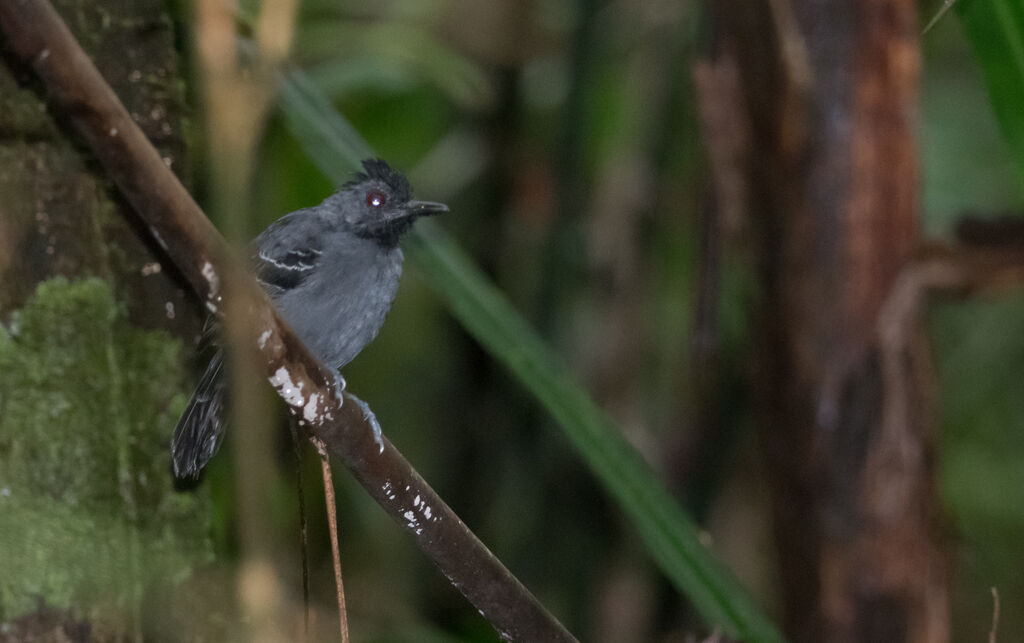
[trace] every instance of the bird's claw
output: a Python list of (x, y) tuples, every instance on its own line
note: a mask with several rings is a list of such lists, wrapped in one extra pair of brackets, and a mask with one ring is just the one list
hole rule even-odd
[(383, 453), (384, 447), (382, 429), (376, 416), (367, 403), (350, 392), (346, 392), (346, 396), (358, 405), (363, 412), (364, 420), (370, 423), (372, 429), (374, 434), (374, 439), (379, 448), (379, 452)]
[(335, 390), (339, 407), (343, 402), (345, 389), (347, 384), (344, 378), (341, 374), (335, 374)]

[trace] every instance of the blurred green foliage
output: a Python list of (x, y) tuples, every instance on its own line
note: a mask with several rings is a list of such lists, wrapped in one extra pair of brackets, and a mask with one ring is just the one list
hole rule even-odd
[[(419, 197), (447, 201), (453, 210), (439, 222), (553, 349), (550, 359), (565, 364), (698, 520), (701, 531), (771, 615), (777, 613), (764, 487), (751, 434), (749, 393), (751, 266), (741, 247), (726, 252), (715, 323), (716, 370), (704, 372), (692, 337), (699, 249), (694, 236), (709, 188), (689, 78), (699, 21), (692, 8), (655, 3), (334, 2), (303, 2), (294, 62), (353, 128), (309, 131), (325, 142), (319, 150), (293, 138), (295, 112), (274, 115), (262, 141), (249, 230), (254, 235), (283, 213), (316, 203), (333, 188), (319, 168), (338, 163), (337, 150), (350, 150), (349, 165), (358, 160), (360, 139), (409, 174)], [(162, 574), (177, 579), (191, 568), (174, 557), (182, 544), (207, 557), (205, 493), (213, 495), (216, 551), (229, 564), (233, 554), (230, 458), (217, 457), (199, 495), (169, 493), (165, 446), (180, 406), (180, 348), (165, 337), (125, 328), (109, 295), (96, 282), (48, 283), (0, 340), (0, 394), (30, 379), (40, 398), (4, 404), (0, 422), (31, 426), (34, 454), (12, 454), (0, 439), (0, 509), (13, 519), (0, 521), (0, 547), (24, 552), (16, 567), (0, 556), (0, 616), (8, 618), (33, 600), (4, 579), (29, 578), (49, 603), (74, 605), (79, 597), (62, 595), (61, 574), (81, 574), (89, 597), (114, 609), (137, 600), (136, 587), (107, 586), (124, 571), (109, 559), (117, 549), (137, 547), (134, 560), (148, 560), (142, 584)], [(583, 640), (615, 640), (612, 623), (630, 623), (636, 641), (705, 629), (674, 586), (651, 562), (634, 517), (616, 507), (577, 454), (523, 389), (450, 315), (426, 263), (410, 264), (392, 313), (379, 338), (344, 372), (351, 388), (372, 405), (389, 437), (504, 562)], [(928, 318), (940, 383), (941, 479), (954, 567), (953, 640), (981, 640), (991, 622), (991, 586), (1004, 598), (999, 640), (1024, 640), (1024, 618), (1012, 606), (1024, 604), (1024, 395), (1024, 299), (995, 295), (975, 301), (936, 301)], [(1020, 211), (1023, 125), (1019, 6), (1001, 0), (959, 0), (956, 11), (925, 36), (919, 135), (924, 232), (944, 238), (965, 212), (986, 216)], [(377, 640), (494, 640), (493, 632), (350, 479), (338, 476), (342, 550), (353, 629)], [(117, 473), (127, 457), (146, 475), (133, 483), (135, 502), (153, 503), (175, 516), (172, 531), (96, 518), (125, 503)], [(332, 580), (320, 498), (310, 498), (314, 604), (330, 610)], [(709, 474), (699, 480), (672, 460), (703, 421), (710, 421)], [(102, 402), (119, 409), (105, 434), (83, 431), (102, 421), (91, 415), (67, 415), (68, 395), (95, 411)], [(47, 453), (46, 433), (57, 430), (82, 435), (75, 453)], [(82, 557), (60, 543), (97, 532), (106, 544)], [(710, 379), (717, 415), (701, 416), (693, 390)], [(120, 388), (98, 387), (82, 375), (85, 363), (109, 370)], [(100, 496), (80, 499), (74, 491), (81, 477), (99, 480)], [(294, 508), (273, 507), (283, 532), (295, 527)], [(295, 569), (292, 588), (299, 593), (297, 551), (283, 551), (280, 559)], [(39, 562), (43, 552), (59, 551), (59, 572)], [(135, 358), (143, 343), (160, 358), (145, 365)], [(287, 506), (293, 489), (285, 479), (278, 495)], [(316, 480), (318, 465), (305, 462), (306, 479)], [(282, 469), (292, 461), (283, 440)]]
[[(950, 520), (950, 539), (953, 555), (953, 641), (980, 637), (991, 628), (993, 605), (991, 588), (998, 590), (1002, 604), (998, 640), (1024, 639), (1024, 617), (1013, 606), (1024, 604), (1024, 576), (1017, 572), (1024, 564), (1024, 430), (1024, 397), (1020, 394), (1024, 365), (1024, 297), (1013, 292), (988, 295), (966, 302), (939, 301), (933, 308), (929, 325), (940, 378), (939, 409), (943, 430), (939, 455), (941, 491)], [(945, 19), (923, 39), (925, 55), (921, 141), (924, 176), (924, 221), (927, 231), (946, 236), (958, 217), (1020, 216), (1024, 205), (1024, 111), (1024, 13), (1020, 4), (998, 0), (964, 0), (954, 5), (958, 20)]]
[[(650, 460), (693, 507), (708, 507), (705, 526), (739, 576), (773, 605), (770, 542), (758, 528), (738, 535), (735, 525), (767, 519), (749, 436), (750, 403), (744, 385), (749, 346), (750, 265), (741, 251), (726, 254), (717, 328), (724, 365), (714, 383), (734, 436), (717, 442), (717, 470), (696, 493), (657, 456), (692, 419), (693, 364), (691, 338), (697, 251), (693, 236), (707, 176), (687, 73), (697, 18), (685, 11), (658, 16), (610, 3), (537, 3), (527, 11), (526, 24), (507, 23), (525, 43), (510, 60), (499, 45), (490, 50), (464, 32), (492, 33), (489, 19), (456, 3), (335, 6), (306, 2), (296, 55), (309, 77), (383, 157), (408, 170), (421, 197), (448, 200), (454, 211), (439, 222), (464, 244), (517, 308), (528, 315)], [(606, 529), (620, 520), (566, 447), (536, 427), (547, 422), (444, 314), (413, 267), (381, 336), (345, 373), (355, 389), (375, 406), (385, 429), (504, 561), (585, 639), (602, 628), (596, 604), (619, 583), (637, 582), (656, 607), (634, 607), (663, 625), (695, 626), (650, 569), (628, 531)], [(955, 564), (954, 630), (957, 641), (985, 633), (991, 618), (990, 586), (998, 586), (1007, 605), (1022, 596), (1019, 479), (1012, 464), (1023, 459), (1024, 411), (1014, 390), (1024, 365), (1016, 351), (1024, 312), (1014, 300), (942, 304), (929, 317), (941, 383), (943, 496), (949, 513)], [(922, 40), (925, 53), (920, 124), (923, 230), (943, 237), (964, 213), (992, 216), (1021, 208), (1022, 198), (1012, 138), (997, 124), (984, 81), (993, 74), (972, 60), (957, 20), (945, 19)], [(282, 213), (317, 201), (330, 187), (276, 119), (268, 131), (257, 186), (262, 207), (254, 217), (254, 233)], [(399, 570), (415, 559), (356, 490), (349, 490), (346, 510), (359, 516), (351, 537), (359, 551), (399, 557)], [(442, 588), (430, 571), (422, 581), (392, 574), (427, 618), (464, 621), (457, 596), (414, 597), (411, 585)], [(613, 360), (633, 379), (624, 393), (603, 385), (594, 356), (605, 342), (622, 343), (633, 353)], [(635, 273), (623, 282), (595, 245), (608, 233), (637, 253), (623, 259)], [(639, 289), (637, 327), (601, 325), (632, 289)], [(542, 294), (553, 264), (560, 274), (552, 311), (541, 307)], [(1003, 611), (1002, 637), (1024, 637), (1024, 621)], [(633, 211), (610, 221), (611, 233), (600, 227), (608, 207)], [(992, 101), (1012, 105), (1019, 87), (1009, 86)], [(377, 567), (355, 583), (384, 583)], [(557, 261), (549, 264), (547, 241), (558, 238)], [(986, 2), (961, 0), (966, 11), (984, 11)], [(327, 144), (315, 158), (320, 167), (333, 156)], [(497, 15), (505, 5), (488, 4)]]
[[(308, 11), (318, 17), (309, 32), (300, 31), (298, 57), (310, 68), (309, 77), (316, 86), (333, 96), (355, 128), (346, 135), (347, 122), (333, 129), (319, 125), (314, 111), (330, 109), (330, 105), (316, 104), (312, 110), (296, 106), (289, 96), (304, 89), (288, 81), (282, 85), (283, 101), (290, 107), (286, 112), (291, 128), (298, 120), (306, 135), (323, 143), (304, 146), (320, 167), (338, 167), (340, 153), (342, 166), (351, 167), (370, 151), (352, 139), (365, 135), (382, 156), (401, 166), (409, 168), (418, 193), (426, 198), (442, 198), (448, 193), (462, 201), (446, 219), (447, 224), (460, 230), (459, 235), (480, 253), (492, 248), (503, 255), (482, 260), (484, 269), (495, 274), (503, 290), (516, 294), (519, 307), (535, 311), (539, 290), (551, 276), (543, 271), (545, 237), (551, 234), (551, 214), (544, 211), (558, 195), (539, 194), (541, 212), (522, 212), (514, 201), (521, 195), (504, 192), (501, 183), (518, 180), (516, 168), (508, 167), (504, 176), (495, 176), (495, 168), (503, 166), (509, 161), (499, 161), (500, 155), (512, 159), (522, 152), (526, 164), (538, 161), (546, 165), (558, 161), (558, 140), (554, 140), (562, 118), (558, 116), (561, 105), (549, 97), (566, 96), (571, 90), (565, 86), (573, 81), (566, 68), (550, 64), (563, 54), (555, 52), (536, 62), (526, 61), (519, 87), (502, 87), (502, 70), (477, 59), (475, 74), (455, 73), (456, 78), (472, 77), (489, 80), (491, 87), (475, 93), (481, 100), (467, 101), (461, 98), (479, 85), (467, 83), (467, 91), (452, 91), (450, 87), (435, 82), (430, 73), (410, 62), (425, 56), (416, 45), (425, 39), (420, 35), (389, 41), (383, 47), (375, 38), (397, 30), (369, 27), (357, 20), (350, 25), (339, 19), (336, 26), (315, 3)], [(430, 389), (440, 385), (448, 389), (440, 392), (441, 398), (464, 399), (468, 402), (444, 408), (463, 408), (453, 424), (478, 433), (482, 426), (493, 425), (494, 413), (507, 415), (500, 423), (506, 431), (486, 438), (487, 453), (473, 454), (480, 447), (465, 446), (466, 435), (454, 435), (443, 426), (431, 426), (427, 416), (417, 414), (408, 396), (421, 397), (413, 387), (424, 387), (423, 379), (407, 387), (392, 382), (387, 388), (406, 391), (401, 401), (385, 398), (383, 404), (370, 397), (388, 432), (439, 487), (444, 495), (446, 476), (439, 479), (430, 475), (429, 460), (439, 458), (452, 464), (445, 471), (456, 471), (476, 490), (467, 520), (473, 525), (472, 517), (477, 507), (493, 506), (493, 510), (485, 511), (483, 537), (506, 560), (502, 547), (511, 544), (508, 536), (517, 535), (520, 565), (513, 559), (512, 568), (522, 575), (525, 566), (527, 582), (560, 613), (585, 607), (576, 598), (601, 570), (573, 567), (559, 552), (566, 546), (573, 548), (584, 547), (595, 552), (606, 545), (590, 541), (607, 517), (582, 518), (585, 506), (600, 506), (602, 502), (593, 483), (582, 477), (580, 467), (564, 449), (548, 443), (550, 439), (522, 426), (522, 422), (532, 422), (537, 413), (515, 394), (504, 377), (482, 388), (472, 380), (481, 376), (489, 382), (498, 375), (476, 355), (467, 359), (476, 349), (457, 336), (442, 337), (444, 344), (428, 341), (429, 346), (418, 345), (417, 338), (429, 338), (415, 319), (421, 316), (434, 320), (434, 313), (421, 307), (403, 324), (402, 316), (409, 285), (403, 285), (403, 290), (381, 338), (347, 369), (346, 374), (355, 391), (367, 390), (359, 381), (364, 369), (380, 372), (390, 365), (416, 364), (418, 355), (429, 349), (432, 354), (440, 353), (446, 357), (439, 360), (437, 372), (446, 374), (440, 380), (432, 375)], [(590, 174), (602, 171), (605, 163), (622, 161), (623, 150), (634, 156), (662, 143), (658, 129), (663, 123), (643, 123), (642, 99), (625, 83), (633, 72), (628, 64), (618, 64), (613, 51), (601, 51), (600, 56), (610, 64), (589, 67), (586, 82), (579, 82), (575, 91), (585, 97), (579, 103), (586, 113), (568, 116), (580, 140), (582, 156), (570, 161), (579, 163), (579, 168), (567, 168), (586, 190)], [(268, 154), (263, 155), (265, 166), (256, 183), (267, 196), (257, 200), (262, 203), (274, 203), (263, 220), (253, 226), (255, 231), (281, 212), (308, 204), (316, 198), (274, 204), (278, 195), (300, 192), (296, 187), (308, 181), (311, 169), (305, 159), (295, 157), (291, 143), (272, 127), (267, 138)], [(665, 363), (668, 378), (658, 378), (657, 385), (665, 392), (666, 404), (675, 404), (675, 390), (679, 378), (677, 354), (686, 351), (684, 337), (689, 315), (686, 305), (665, 307), (662, 302), (679, 299), (653, 297), (641, 304), (659, 312), (650, 323), (651, 331), (662, 337), (669, 336), (676, 341), (677, 353), (667, 356), (655, 347), (643, 347), (645, 360)], [(564, 257), (566, 274), (577, 275), (569, 283), (576, 287), (587, 270), (585, 257), (576, 254), (583, 250), (581, 228), (586, 218), (587, 203), (569, 204), (572, 210), (560, 214), (566, 219), (570, 254)], [(454, 447), (439, 454), (421, 454), (404, 442), (402, 423), (385, 420), (395, 407), (408, 409), (411, 427), (433, 436), (449, 435), (444, 441)], [(666, 290), (686, 286), (688, 269), (680, 264), (679, 244), (667, 242), (659, 247), (670, 259), (666, 261), (661, 254), (648, 259), (655, 267), (655, 277)], [(547, 391), (548, 403), (565, 408), (580, 407), (551, 387), (548, 379), (539, 379), (547, 370), (543, 368), (536, 377), (514, 365), (529, 363), (516, 355), (515, 344), (527, 340), (527, 334), (512, 341), (511, 363), (530, 388)], [(552, 596), (547, 596), (543, 584), (539, 588), (529, 581), (530, 570), (543, 568), (545, 559), (568, 571), (573, 580)], [(698, 149), (692, 145), (695, 129), (691, 107), (675, 115), (689, 120), (689, 127), (678, 128), (676, 119), (665, 119), (688, 147), (668, 155), (670, 159), (681, 159), (683, 167), (693, 167)], [(535, 511), (551, 487), (565, 486), (565, 480), (574, 480), (565, 498), (578, 497), (582, 514), (562, 515), (557, 503), (548, 510)], [(690, 567), (683, 557), (673, 573), (677, 581), (681, 578), (697, 587), (709, 582), (708, 572)], [(394, 359), (372, 357), (384, 349), (389, 337), (407, 338), (407, 348)], [(661, 216), (652, 218), (655, 227), (673, 231), (671, 238), (686, 239), (679, 231), (686, 228), (686, 221)], [(667, 526), (685, 531), (686, 520), (674, 514), (673, 518), (650, 524), (647, 533), (662, 532)], [(564, 335), (567, 310), (543, 311), (536, 319), (551, 318), (549, 312), (555, 312), (556, 327), (548, 329), (558, 337)], [(487, 138), (506, 127), (515, 128), (507, 149), (491, 147), (494, 143)], [(557, 37), (569, 38), (574, 16), (570, 13), (562, 16), (556, 27)], [(658, 484), (649, 480), (639, 485), (618, 487), (628, 498), (639, 489), (657, 490)], [(372, 53), (353, 56), (345, 50), (362, 39), (370, 41), (366, 46)], [(626, 511), (649, 512), (651, 506), (632, 497)], [(662, 546), (661, 558), (679, 556), (681, 543)], [(688, 556), (702, 556), (704, 549), (691, 534)], [(485, 396), (487, 416), (482, 417), (476, 403), (468, 401), (480, 393)], [(576, 417), (584, 428), (595, 419), (569, 412), (569, 417), (562, 413), (561, 421)], [(543, 217), (540, 221), (524, 220), (522, 229), (516, 229), (516, 222), (522, 215)], [(499, 101), (514, 101), (510, 113), (504, 114), (505, 105), (491, 101), (490, 96), (498, 96)], [(493, 475), (481, 477), (475, 473), (486, 460)], [(483, 308), (503, 321), (509, 316), (486, 304)], [(471, 297), (455, 298), (455, 309), (470, 305)], [(434, 273), (432, 284), (443, 291), (445, 278)], [(379, 69), (400, 70), (374, 79), (373, 71)], [(691, 173), (684, 175), (683, 185), (687, 186), (698, 179)], [(529, 462), (536, 457), (554, 459), (550, 464)], [(403, 17), (399, 8), (390, 18), (401, 22)], [(323, 59), (332, 55), (342, 59), (342, 64)], [(430, 178), (437, 178), (439, 191), (431, 188)], [(416, 279), (416, 271), (410, 270), (405, 282)], [(661, 32), (660, 36), (671, 42), (674, 34)], [(539, 97), (537, 109), (525, 101)], [(628, 447), (622, 456), (611, 456), (611, 463), (618, 457), (630, 458)], [(458, 510), (459, 492), (456, 488), (453, 502)], [(359, 65), (370, 60), (374, 61), (359, 73)], [(537, 529), (543, 529), (543, 540), (536, 541)], [(503, 434), (511, 437), (512, 444), (502, 443)], [(508, 504), (490, 502), (496, 495)], [(700, 580), (685, 580), (687, 576), (695, 573)], [(437, 407), (434, 400), (419, 408)], [(736, 594), (736, 608), (745, 599)], [(551, 359), (545, 348), (540, 354), (547, 360)], [(577, 472), (566, 479), (566, 468)], [(489, 524), (500, 531), (492, 534), (487, 528)], [(504, 238), (513, 244), (503, 247), (500, 242)], [(605, 453), (612, 454), (622, 450), (612, 447)], [(680, 49), (673, 45), (669, 50), (677, 55)], [(673, 323), (680, 333), (668, 332)], [(566, 302), (571, 305), (576, 296), (570, 295)], [(774, 634), (765, 633), (760, 638), (774, 638)], [(729, 594), (719, 594), (715, 600), (720, 601)], [(569, 291), (558, 291), (559, 300)], [(672, 82), (674, 92), (681, 78)], [(423, 256), (425, 250), (419, 249), (414, 255)], [(533, 447), (523, 440), (538, 441)], [(614, 20), (614, 16), (604, 16), (603, 21)], [(734, 613), (730, 618), (747, 619)], [(682, 259), (693, 259), (687, 251)], [(585, 192), (579, 192), (581, 197), (591, 198)], [(422, 23), (412, 27), (424, 30)], [(507, 406), (512, 413), (500, 411)], [(510, 514), (517, 517), (509, 524)], [(544, 88), (530, 86), (545, 83)], [(672, 411), (660, 411), (664, 417)], [(338, 47), (339, 40), (348, 44)], [(454, 60), (454, 49), (448, 57)], [(569, 347), (570, 356), (576, 349)]]

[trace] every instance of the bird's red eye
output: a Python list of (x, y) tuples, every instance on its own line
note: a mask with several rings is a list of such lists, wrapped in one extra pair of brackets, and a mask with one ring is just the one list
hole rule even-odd
[(384, 194), (378, 191), (371, 191), (367, 193), (366, 200), (367, 205), (374, 208), (383, 207), (386, 202), (386, 198)]

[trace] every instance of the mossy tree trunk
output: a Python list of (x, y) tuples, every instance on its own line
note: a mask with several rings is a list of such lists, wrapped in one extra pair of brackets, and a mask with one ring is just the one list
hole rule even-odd
[[(195, 340), (200, 324), (199, 310), (176, 272), (56, 109), (52, 110), (32, 74), (5, 55), (0, 66), (0, 567), (0, 617), (14, 641), (48, 633), (95, 639), (139, 638), (175, 607), (164, 605), (151, 613), (144, 608), (211, 554), (201, 497), (173, 491), (166, 446), (186, 396), (181, 345)], [(169, 165), (180, 172), (184, 164), (184, 88), (171, 20), (160, 0), (61, 0), (54, 4)]]

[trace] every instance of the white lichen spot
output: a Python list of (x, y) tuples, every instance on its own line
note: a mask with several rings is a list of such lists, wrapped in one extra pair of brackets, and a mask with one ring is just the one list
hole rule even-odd
[(217, 308), (215, 304), (212, 302), (208, 301), (205, 303), (206, 307), (210, 312), (215, 313), (217, 312)]
[(207, 281), (210, 287), (209, 290), (209, 297), (212, 298), (217, 295), (219, 288), (219, 279), (211, 263), (207, 261), (204, 264), (201, 270), (201, 274)]
[(411, 523), (416, 523), (416, 516), (412, 510), (407, 510), (409, 511), (404, 512), (403, 517)]
[(417, 494), (414, 499), (414, 507), (418, 507), (420, 504), (421, 500), (420, 495)]
[(266, 330), (258, 337), (258, 345), (261, 350), (265, 348), (266, 343), (272, 333), (272, 330)]
[(165, 309), (167, 318), (172, 320), (175, 319), (175, 310), (173, 302), (169, 301), (165, 303)]
[(320, 396), (316, 393), (312, 393), (309, 398), (308, 402), (303, 409), (303, 418), (311, 423), (316, 422), (318, 418), (317, 409), (317, 403)]
[(432, 515), (432, 508), (424, 503), (422, 510), (423, 514), (426, 519), (430, 520)]
[(147, 277), (151, 275), (160, 273), (162, 270), (162, 265), (158, 262), (150, 262), (142, 265), (141, 272), (142, 276)]
[(302, 382), (297, 384), (293, 383), (290, 374), (286, 368), (280, 367), (269, 379), (270, 383), (290, 406), (297, 407), (303, 406), (305, 401), (304, 397), (301, 392)]
[[(166, 157), (162, 157), (162, 159), (166, 167), (171, 168), (173, 164), (173, 158), (169, 156), (164, 156)], [(167, 129), (169, 130), (169, 126)]]
[(39, 62), (44, 61), (49, 57), (51, 53), (49, 49), (45, 48), (39, 53), (38, 58)]
[(116, 137), (118, 134), (118, 130), (116, 127), (112, 127), (108, 132), (109, 136), (112, 137)]

